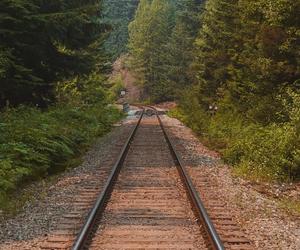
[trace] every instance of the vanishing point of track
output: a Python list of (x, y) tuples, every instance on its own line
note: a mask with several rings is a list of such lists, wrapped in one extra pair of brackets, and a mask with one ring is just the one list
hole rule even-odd
[[(185, 168), (179, 155), (176, 151), (172, 137), (164, 126), (160, 117), (160, 112), (151, 107), (143, 107), (138, 113), (139, 117), (137, 123), (133, 125), (128, 138), (121, 139), (125, 144), (116, 144), (122, 150), (113, 150), (107, 162), (116, 161), (113, 165), (102, 166), (97, 173), (88, 183), (82, 186), (82, 190), (75, 199), (74, 210), (69, 211), (57, 225), (57, 229), (48, 237), (48, 241), (43, 245), (42, 249), (71, 249), (75, 250), (84, 249), (213, 249), (221, 249), (244, 250), (254, 249), (250, 242), (234, 221), (226, 205), (211, 193), (214, 183), (209, 182), (210, 176), (196, 177), (197, 186), (201, 185), (200, 196), (194, 186), (188, 173), (191, 169)], [(202, 202), (200, 198), (205, 198)]]
[[(143, 110), (137, 123), (124, 146), (116, 163), (103, 189), (79, 234), (73, 246), (73, 250), (86, 249), (207, 249), (225, 249), (195, 189), (187, 172), (180, 162), (179, 158), (164, 128), (158, 113), (149, 108), (146, 113), (154, 116), (144, 115), (145, 111)], [(192, 205), (194, 212), (192, 214), (188, 199)]]

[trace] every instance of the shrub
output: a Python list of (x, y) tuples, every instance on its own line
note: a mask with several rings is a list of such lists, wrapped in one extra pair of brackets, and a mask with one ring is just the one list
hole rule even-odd
[(293, 170), (293, 158), (291, 154), (294, 146), (294, 132), (292, 127), (286, 126), (281, 127), (274, 124), (266, 127), (256, 126), (252, 125), (247, 127), (243, 130), (238, 138), (234, 138), (229, 145), (224, 151), (224, 158), (229, 162), (237, 165), (237, 172), (256, 178), (270, 180), (286, 180), (290, 177), (296, 174)]
[(108, 97), (110, 101), (114, 101), (118, 99), (121, 91), (124, 89), (124, 84), (122, 79), (121, 74), (119, 74), (110, 79), (110, 83), (111, 87), (108, 94), (109, 94)]
[(10, 192), (14, 190), (20, 185), (32, 180), (40, 178), (64, 169), (67, 161), (76, 156), (84, 148), (91, 143), (95, 137), (100, 136), (109, 130), (112, 124), (121, 117), (120, 112), (112, 107), (106, 107), (102, 104), (84, 105), (78, 107), (68, 106), (55, 106), (44, 112), (36, 108), (30, 107), (21, 107), (4, 111), (0, 115), (0, 201), (4, 202), (4, 197)]
[(243, 114), (240, 114), (222, 102), (216, 115), (210, 116), (207, 113), (198, 103), (197, 99), (187, 95), (181, 102), (178, 108), (169, 113), (180, 119), (200, 135), (204, 141), (208, 141), (209, 145), (221, 152), (225, 161), (234, 165), (237, 173), (250, 178), (261, 179), (270, 181), (275, 180), (282, 181), (300, 178), (300, 95), (288, 89), (286, 96), (279, 97), (285, 108), (279, 115), (287, 117), (285, 122), (272, 123), (265, 125), (248, 120)]

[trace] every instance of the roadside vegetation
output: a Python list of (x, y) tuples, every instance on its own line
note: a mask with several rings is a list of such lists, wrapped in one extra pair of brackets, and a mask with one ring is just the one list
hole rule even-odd
[(249, 178), (255, 181), (270, 181), (274, 180), (281, 181), (291, 181), (299, 178), (300, 151), (299, 144), (299, 139), (300, 95), (293, 95), (289, 101), (290, 103), (286, 111), (289, 116), (288, 121), (280, 123), (274, 122), (264, 126), (258, 123), (252, 122), (244, 118), (241, 114), (230, 112), (222, 108), (213, 115), (190, 102), (192, 97), (185, 97), (177, 108), (171, 111), (170, 115), (179, 119), (192, 128), (199, 136), (206, 145), (219, 151), (226, 162), (235, 166), (234, 170), (236, 174)]
[(105, 40), (104, 47), (107, 53), (111, 55), (111, 59), (114, 61), (123, 54), (128, 52), (127, 46), (128, 38), (128, 25), (132, 20), (134, 16), (137, 7), (139, 3), (139, 0), (126, 0), (116, 1), (106, 0), (102, 0), (102, 6), (103, 10), (102, 17), (101, 21), (106, 24), (108, 24), (111, 28), (108, 36)]
[(116, 94), (114, 83), (108, 83), (108, 78), (111, 68), (108, 62), (112, 60), (104, 51), (103, 44), (111, 26), (101, 21), (102, 8), (98, 1), (55, 1), (50, 3), (43, 1), (5, 1), (0, 2), (1, 13), (0, 18), (0, 126), (0, 209), (9, 208), (13, 194), (30, 182), (41, 179), (64, 170), (70, 165), (73, 160), (78, 158), (96, 138), (109, 131), (112, 125), (122, 117), (122, 113), (109, 104), (113, 102)]
[(288, 181), (300, 179), (300, 77), (299, 66), (300, 58), (299, 17), (300, 5), (299, 1), (265, 0), (256, 1), (242, 0), (209, 0), (205, 1), (189, 0), (177, 1), (141, 0), (134, 19), (129, 26), (129, 47), (132, 69), (144, 87), (144, 95), (149, 97), (151, 101), (157, 102), (174, 100), (178, 102), (178, 108), (171, 113), (182, 120), (188, 125), (212, 147), (219, 150), (227, 162), (233, 165), (236, 173), (255, 180)]
[(36, 108), (22, 106), (5, 110), (1, 113), (0, 124), (0, 131), (1, 135), (0, 142), (0, 202), (1, 206), (6, 206), (5, 202), (7, 195), (24, 184), (58, 172), (64, 170), (68, 167), (68, 163), (71, 159), (79, 157), (84, 151), (97, 137), (101, 136), (110, 129), (112, 124), (118, 120), (121, 116), (120, 112), (113, 108), (109, 108), (97, 103), (92, 105), (84, 105), (75, 107), (71, 105), (51, 106), (45, 113)]
[(219, 150), (227, 162), (235, 166), (236, 173), (255, 180), (284, 181), (300, 179), (300, 99), (299, 46), (300, 22), (299, 18), (300, 2), (289, 0), (206, 0), (181, 0), (83, 1), (73, 0), (69, 1), (3, 0), (0, 4), (0, 148), (0, 208), (6, 205), (8, 195), (23, 185), (65, 169), (71, 159), (76, 158), (96, 137), (104, 134), (123, 115), (109, 105), (117, 98), (123, 85), (120, 75), (109, 81), (108, 76), (111, 71), (111, 62), (122, 53), (129, 53), (127, 65), (132, 71), (137, 81), (143, 88), (143, 98), (148, 102), (177, 101), (178, 107), (170, 113), (186, 123), (212, 147)]

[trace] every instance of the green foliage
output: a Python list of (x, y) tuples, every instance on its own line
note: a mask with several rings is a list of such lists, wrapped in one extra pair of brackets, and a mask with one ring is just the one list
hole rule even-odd
[(236, 172), (249, 178), (264, 180), (290, 180), (300, 177), (300, 103), (300, 95), (291, 90), (287, 90), (287, 95), (278, 97), (287, 111), (288, 115), (288, 121), (281, 123), (274, 123), (264, 126), (258, 123), (254, 123), (245, 119), (245, 117), (232, 108), (221, 108), (215, 115), (209, 116), (193, 98), (187, 95), (181, 102), (182, 103), (172, 115), (180, 119), (188, 125), (213, 147), (219, 150), (223, 155), (225, 161), (236, 166)]
[(235, 28), (238, 27), (235, 19), (238, 11), (237, 8), (237, 4), (238, 0), (233, 0), (227, 1), (211, 0), (206, 2), (204, 11), (201, 18), (202, 22), (202, 27), (196, 40), (196, 51), (195, 55), (197, 59), (195, 66), (197, 70), (200, 88), (200, 92), (203, 98), (200, 98), (205, 105), (215, 102), (218, 96), (218, 89), (222, 88), (226, 83), (226, 80), (228, 76), (228, 67), (230, 66), (232, 54), (235, 47), (228, 46), (228, 44), (234, 44), (237, 38), (234, 32)]
[(38, 179), (65, 169), (69, 161), (76, 157), (96, 138), (102, 135), (109, 130), (112, 124), (122, 116), (118, 110), (108, 106), (108, 91), (104, 85), (106, 78), (101, 74), (91, 73), (89, 76), (77, 77), (57, 83), (55, 92), (57, 97), (58, 102), (47, 109), (43, 111), (37, 108), (25, 106), (20, 106), (17, 108), (7, 108), (0, 113), (0, 207), (7, 205), (7, 198), (10, 193), (26, 183), (33, 180)]
[(102, 75), (94, 72), (87, 76), (81, 77), (76, 76), (72, 79), (66, 80), (62, 82), (57, 82), (55, 91), (56, 95), (56, 98), (59, 103), (71, 104), (75, 106), (86, 104), (106, 103), (107, 103), (107, 98), (105, 90), (103, 86), (103, 82), (106, 78)]
[(144, 86), (144, 96), (156, 102), (172, 100), (178, 97), (183, 87), (187, 85), (191, 85), (195, 80), (194, 74), (192, 70), (192, 64), (194, 57), (194, 44), (200, 23), (199, 18), (200, 9), (202, 5), (202, 1), (198, 0), (162, 1), (155, 0), (151, 1), (143, 0), (140, 3), (136, 12), (135, 19), (129, 24), (129, 51), (132, 58), (131, 67), (135, 72), (139, 81)]
[(118, 57), (123, 53), (127, 52), (128, 32), (128, 25), (134, 16), (134, 14), (140, 0), (125, 0), (119, 1), (103, 0), (102, 3), (103, 12), (101, 21), (106, 24), (111, 25), (111, 31), (109, 35), (104, 44), (104, 46), (107, 52), (112, 55), (112, 59), (116, 59)]
[(298, 166), (294, 169), (293, 166), (295, 163), (291, 154), (291, 150), (295, 147), (294, 142), (294, 132), (292, 128), (288, 126), (281, 127), (281, 126), (272, 125), (265, 127), (252, 125), (244, 128), (240, 132), (239, 137), (233, 138), (228, 148), (224, 152), (225, 159), (231, 163), (238, 164), (237, 172), (241, 174), (247, 175), (257, 179), (274, 180), (286, 180), (293, 176), (295, 177), (299, 171)]
[[(191, 93), (197, 89), (193, 88), (193, 90), (189, 90), (185, 91), (180, 101), (180, 105), (177, 110), (177, 114), (175, 113), (174, 115), (181, 120), (199, 134), (199, 135), (203, 133), (207, 130), (207, 120), (209, 119), (209, 115), (201, 109), (198, 103), (197, 97)], [(184, 112), (189, 109), (189, 113)]]
[(104, 51), (103, 45), (106, 33), (110, 27), (104, 22), (100, 21), (102, 4), (97, 0), (80, 1), (76, 0), (43, 1), (31, 0), (2, 0), (0, 4), (0, 151), (0, 207), (4, 206), (9, 194), (28, 182), (41, 178), (66, 168), (69, 161), (73, 159), (97, 137), (103, 135), (121, 115), (119, 111), (107, 105), (111, 100), (107, 88), (104, 83), (107, 79), (105, 75), (111, 69), (107, 55)]
[(106, 25), (100, 24), (99, 20), (100, 8), (98, 1), (94, 0), (84, 1), (73, 0), (69, 1), (45, 1), (27, 0), (23, 1), (11, 0), (2, 0), (0, 5), (0, 109), (8, 104), (15, 106), (22, 104), (37, 104), (46, 106), (55, 99), (54, 88), (56, 81), (76, 75), (88, 74), (94, 70), (97, 58), (90, 55), (98, 49), (92, 47), (96, 42), (101, 40), (101, 36), (104, 32)]
[(21, 107), (14, 109), (9, 109), (1, 113), (0, 120), (0, 190), (0, 200), (4, 198), (8, 193), (16, 189), (19, 185), (31, 180), (46, 176), (55, 172), (63, 170), (67, 161), (79, 154), (81, 150), (87, 146), (97, 137), (102, 135), (109, 130), (112, 124), (122, 116), (115, 108), (108, 108), (101, 104), (97, 104), (93, 103), (93, 105), (85, 105), (76, 107), (68, 105), (51, 107), (47, 112), (41, 112), (39, 109), (27, 107)]
[(300, 11), (300, 5), (298, 1), (284, 1), (280, 0), (274, 1), (250, 1), (238, 0), (226, 1), (208, 0), (202, 16), (202, 27), (196, 41), (196, 54), (195, 69), (196, 67), (200, 86), (199, 99), (206, 106), (212, 103), (221, 102), (224, 98), (230, 100), (237, 110), (253, 121), (268, 124), (277, 120), (277, 114), (283, 107), (276, 97), (281, 90), (287, 86), (296, 88), (296, 83), (299, 78), (299, 68), (296, 66), (299, 62), (299, 18), (296, 13)]
[(168, 94), (170, 87), (165, 81), (165, 75), (166, 55), (165, 50), (175, 21), (174, 16), (174, 3), (171, 1), (162, 1), (156, 0), (150, 1), (146, 0), (142, 0), (139, 4), (134, 20), (129, 24), (129, 44), (128, 46), (132, 57), (131, 68), (135, 71), (139, 81), (144, 87), (144, 92), (154, 100), (157, 101), (164, 99)]
[(167, 52), (166, 59), (166, 69), (167, 83), (172, 87), (168, 88), (173, 92), (174, 97), (180, 96), (182, 89), (190, 85), (195, 82), (195, 75), (193, 71), (194, 51), (194, 44), (198, 31), (200, 24), (200, 20), (199, 15), (201, 12), (202, 1), (188, 0), (183, 0), (178, 2), (175, 25), (172, 31), (171, 38), (166, 47)]
[(119, 98), (120, 94), (120, 93), (124, 88), (124, 84), (122, 78), (120, 74), (113, 76), (110, 80), (110, 84), (111, 86), (109, 90), (109, 99), (111, 102), (115, 101)]
[[(195, 83), (182, 96), (179, 107), (174, 114), (190, 126), (213, 147), (219, 149), (223, 154), (225, 160), (235, 165), (238, 173), (260, 179), (277, 180), (295, 179), (300, 177), (299, 119), (300, 115), (299, 88), (300, 71), (298, 66), (300, 57), (299, 51), (299, 15), (300, 1), (266, 0), (253, 1), (245, 0), (207, 0), (205, 4), (201, 16), (199, 30), (192, 50), (187, 51), (189, 64), (183, 64), (173, 71), (181, 72), (180, 76), (187, 76), (186, 83), (180, 78), (174, 78), (175, 74), (166, 74), (169, 83), (175, 86), (174, 82), (183, 82), (182, 86), (187, 86), (189, 82)], [(187, 26), (182, 27), (184, 22), (180, 22), (176, 27), (173, 34), (179, 33), (175, 39), (179, 44), (187, 45), (192, 36), (187, 33)], [(216, 114), (209, 110), (209, 106), (218, 106)], [(188, 77), (194, 73), (196, 78)], [(177, 45), (171, 51), (177, 51)]]

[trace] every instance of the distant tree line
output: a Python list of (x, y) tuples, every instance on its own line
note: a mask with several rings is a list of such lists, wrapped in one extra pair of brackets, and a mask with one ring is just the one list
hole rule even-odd
[(140, 0), (103, 0), (102, 3), (103, 8), (101, 22), (110, 25), (110, 30), (109, 35), (105, 41), (104, 46), (106, 52), (112, 56), (112, 60), (114, 60), (122, 54), (127, 52), (128, 34), (128, 25), (133, 18), (134, 18), (135, 12)]
[[(181, 0), (175, 1), (141, 0), (134, 20), (129, 27), (130, 35), (129, 46), (134, 67), (145, 85), (145, 90), (155, 99), (160, 100), (173, 98), (174, 92), (184, 86), (195, 84), (199, 85), (199, 96), (202, 104), (206, 106), (210, 103), (217, 102), (228, 97), (232, 103), (242, 111), (255, 107), (258, 116), (264, 116), (268, 120), (276, 110), (277, 103), (272, 101), (280, 89), (287, 86), (295, 88), (299, 87), (299, 14), (299, 1), (270, 1), (266, 0), (254, 1), (239, 0), (231, 1), (210, 0), (205, 2), (197, 0)], [(257, 99), (262, 104), (257, 108)], [(264, 104), (272, 102), (272, 107)], [(165, 95), (166, 90), (171, 94)]]
[(144, 95), (154, 102), (173, 100), (179, 101), (178, 115), (196, 131), (222, 150), (224, 156), (229, 162), (237, 164), (247, 172), (259, 173), (265, 177), (269, 175), (275, 178), (300, 176), (300, 125), (299, 121), (300, 109), (300, 2), (289, 0), (217, 0), (198, 1), (194, 0), (163, 1), (155, 0), (141, 0), (133, 21), (129, 26), (129, 44), (132, 67), (144, 88)]
[(156, 101), (160, 101), (174, 98), (177, 89), (191, 84), (194, 77), (191, 71), (191, 63), (194, 57), (193, 52), (193, 46), (200, 23), (199, 16), (202, 1), (192, 0), (173, 1), (171, 0), (162, 1), (156, 0), (151, 1), (147, 0), (141, 0), (136, 13), (134, 21), (129, 24), (129, 33), (130, 37), (128, 46), (130, 51), (132, 68), (136, 71), (140, 83), (143, 84), (145, 95), (149, 94), (152, 99)]

